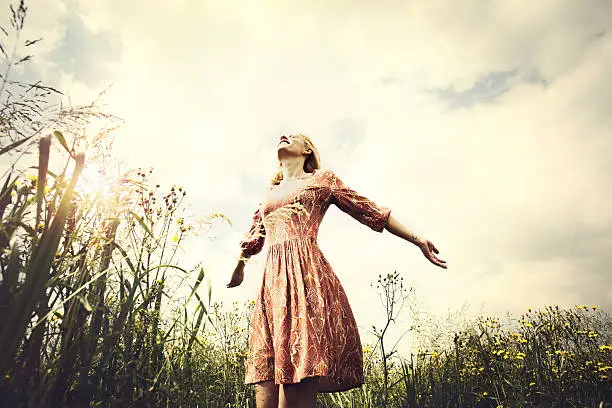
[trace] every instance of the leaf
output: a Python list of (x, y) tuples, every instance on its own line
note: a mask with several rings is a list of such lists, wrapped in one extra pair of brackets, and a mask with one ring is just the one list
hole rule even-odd
[(72, 156), (72, 152), (70, 150), (62, 133), (58, 131), (54, 131), (53, 133), (59, 142), (70, 155)]
[(198, 288), (202, 282), (204, 278), (205, 274), (204, 268), (200, 268), (200, 271), (196, 280), (195, 284), (192, 288), (192, 290), (185, 303), (185, 305), (187, 305)]
[(42, 37), (35, 40), (26, 40), (25, 43), (25, 47), (27, 47), (33, 45), (42, 40)]
[(87, 312), (91, 312), (93, 310), (87, 299), (83, 296), (79, 295), (77, 298), (83, 306), (87, 311)]
[(162, 265), (157, 265), (149, 268), (144, 272), (147, 273), (148, 273), (156, 269), (167, 268), (172, 268), (177, 269), (187, 274), (188, 272), (183, 268), (176, 265), (168, 264), (160, 264)]
[(28, 55), (24, 57), (18, 61), (13, 65), (17, 65), (22, 63), (25, 62), (26, 62), (32, 59), (32, 56), (30, 55)]
[(5, 147), (0, 150), (0, 155), (2, 155), (18, 147), (26, 142), (36, 135), (32, 135), (30, 136), (12, 143), (8, 146)]
[[(128, 265), (128, 266), (133, 273), (137, 273), (137, 271), (135, 267), (131, 261), (128, 254), (127, 253), (116, 241), (112, 242), (113, 247), (119, 251)], [(124, 281), (127, 282), (127, 280)]]
[(210, 305), (212, 293), (212, 285), (210, 281), (210, 279), (207, 275), (208, 293), (207, 291), (208, 300), (208, 304)]
[(201, 299), (197, 292), (194, 294), (199, 303), (199, 305), (206, 314), (207, 316), (207, 318), (211, 324), (214, 324), (209, 313), (208, 314), (208, 310)]
[(153, 234), (142, 218), (137, 214), (132, 211), (129, 211), (129, 214), (133, 216), (139, 223), (148, 234), (153, 238), (155, 238)]
[[(51, 176), (55, 179), (57, 180), (59, 177), (58, 175), (47, 169), (46, 172), (47, 174)], [(29, 168), (38, 170), (39, 167), (37, 166), (30, 166)]]

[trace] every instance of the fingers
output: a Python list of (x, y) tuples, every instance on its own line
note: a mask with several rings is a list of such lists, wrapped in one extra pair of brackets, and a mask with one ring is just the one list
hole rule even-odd
[(439, 259), (432, 251), (436, 253), (440, 252), (435, 247), (431, 241), (427, 241), (428, 243), (427, 247), (428, 251), (423, 251), (430, 262), (442, 268), (447, 269), (447, 266), (446, 261)]
[(236, 286), (240, 285), (241, 281), (238, 281), (234, 279), (233, 279), (225, 286), (228, 288), (236, 287)]
[(439, 266), (445, 269), (447, 268), (446, 261), (440, 259), (436, 257), (434, 257), (435, 261), (434, 263), (438, 266)]

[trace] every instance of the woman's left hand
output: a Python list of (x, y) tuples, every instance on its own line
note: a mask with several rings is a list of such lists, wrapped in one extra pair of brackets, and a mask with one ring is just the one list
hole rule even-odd
[(439, 252), (432, 242), (428, 240), (422, 240), (417, 244), (423, 253), (426, 258), (432, 263), (436, 265), (445, 269), (447, 268), (446, 261), (440, 259), (434, 254), (438, 254)]

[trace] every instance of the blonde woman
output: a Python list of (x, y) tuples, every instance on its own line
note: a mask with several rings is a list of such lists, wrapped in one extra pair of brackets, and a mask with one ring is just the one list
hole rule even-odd
[(446, 268), (446, 262), (436, 257), (438, 251), (431, 241), (417, 237), (391, 216), (389, 208), (381, 207), (347, 187), (331, 170), (321, 170), (318, 152), (308, 136), (299, 135), (281, 136), (277, 148), (280, 170), (273, 180), (259, 208), (255, 211), (251, 228), (241, 243), (242, 254), (227, 287), (235, 287), (243, 281), (245, 264), (250, 257), (260, 252), (266, 240), (269, 246), (261, 288), (256, 300), (249, 340), (249, 352), (246, 365), (246, 384), (256, 384), (256, 402), (258, 408), (312, 408), (315, 404), (317, 392), (345, 391), (363, 384), (363, 359), (359, 333), (348, 301), (342, 286), (317, 245), (317, 232), (326, 211), (332, 203), (362, 223), (379, 232), (385, 230), (418, 246), (428, 260), (439, 267)]

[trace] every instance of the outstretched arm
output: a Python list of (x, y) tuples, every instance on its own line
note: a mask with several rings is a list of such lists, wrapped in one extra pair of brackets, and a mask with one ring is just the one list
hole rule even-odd
[(225, 286), (229, 288), (237, 286), (241, 284), (244, 278), (244, 268), (250, 256), (246, 254), (244, 250), (243, 250), (238, 261), (236, 266), (232, 274), (230, 282)]
[(390, 214), (386, 224), (385, 229), (391, 233), (412, 243), (419, 247), (427, 259), (434, 264), (445, 269), (447, 268), (446, 261), (439, 259), (435, 254), (440, 253), (431, 241), (420, 238), (409, 230)]
[(240, 246), (242, 250), (240, 256), (229, 283), (225, 286), (229, 288), (237, 286), (241, 284), (244, 278), (244, 268), (249, 258), (254, 255), (260, 252), (264, 244), (265, 238), (265, 227), (264, 227), (259, 206), (253, 215), (253, 219), (249, 231), (241, 242)]

